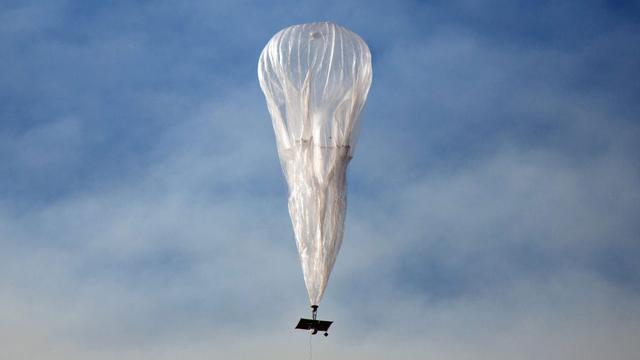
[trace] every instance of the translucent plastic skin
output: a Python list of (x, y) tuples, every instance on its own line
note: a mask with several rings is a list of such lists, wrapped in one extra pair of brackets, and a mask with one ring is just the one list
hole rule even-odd
[(272, 119), (281, 165), (289, 187), (289, 211), (293, 226), (310, 303), (315, 306), (320, 302), (341, 245), (346, 211), (346, 168), (353, 154), (360, 114), (366, 100), (372, 78), (371, 55), (366, 43), (356, 34), (333, 23), (324, 22), (291, 26), (280, 31), (268, 42), (259, 59), (258, 76)]

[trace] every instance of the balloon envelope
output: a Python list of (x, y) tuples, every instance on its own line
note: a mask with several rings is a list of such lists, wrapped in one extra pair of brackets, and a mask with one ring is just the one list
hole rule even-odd
[(364, 105), (372, 79), (371, 54), (366, 44), (359, 36), (343, 27), (327, 22), (291, 26), (280, 31), (270, 40), (262, 52), (258, 63), (258, 76), (272, 120), (280, 162), (289, 187), (289, 199), (288, 204), (310, 303), (317, 306), (322, 297), (342, 242), (346, 205), (346, 168), (353, 154), (357, 134), (359, 115)]

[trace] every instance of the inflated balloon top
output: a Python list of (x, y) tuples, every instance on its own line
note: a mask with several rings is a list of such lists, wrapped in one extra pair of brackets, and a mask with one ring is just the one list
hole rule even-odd
[(316, 145), (331, 146), (352, 146), (355, 139), (359, 114), (365, 102), (371, 82), (372, 73), (370, 52), (365, 42), (356, 34), (345, 28), (332, 23), (324, 22), (291, 26), (280, 31), (269, 41), (260, 56), (258, 74), (261, 87), (265, 94), (276, 132), (280, 146), (290, 147), (295, 140), (312, 140)]
[(371, 55), (366, 43), (356, 34), (345, 28), (329, 22), (293, 25), (280, 31), (268, 42), (261, 54), (258, 67), (258, 76), (271, 116), (281, 163), (289, 188), (289, 209), (310, 302), (316, 306), (323, 296), (329, 277), (342, 242), (346, 205), (346, 168), (352, 156), (357, 134), (359, 116), (367, 97), (372, 78)]

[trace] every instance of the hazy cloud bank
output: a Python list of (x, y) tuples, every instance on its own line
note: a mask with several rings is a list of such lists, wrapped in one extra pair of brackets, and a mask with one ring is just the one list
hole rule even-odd
[(396, 4), (323, 2), (295, 5), (280, 1), (261, 12), (251, 3), (132, 3), (98, 7), (65, 2), (4, 5), (0, 37), (3, 46), (0, 97), (0, 333), (3, 355), (10, 359), (78, 359), (249, 358), (298, 358), (307, 354), (307, 337), (290, 330), (296, 318), (307, 312), (306, 297), (286, 209), (286, 192), (265, 107), (255, 76), (257, 55), (272, 33), (288, 24), (329, 17), (358, 31), (370, 43), (374, 57), (374, 83), (364, 117), (361, 140), (351, 166), (347, 233), (321, 313), (337, 323), (329, 339), (313, 339), (317, 358), (601, 358), (632, 359), (638, 351), (640, 277), (637, 215), (640, 211), (640, 175), (637, 164), (639, 32), (632, 16), (604, 3), (528, 5), (404, 2)]

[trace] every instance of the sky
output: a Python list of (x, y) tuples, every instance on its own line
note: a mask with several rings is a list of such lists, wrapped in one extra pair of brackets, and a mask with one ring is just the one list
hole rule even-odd
[(0, 359), (309, 359), (310, 335), (292, 329), (299, 317), (310, 313), (286, 204), (287, 189), (277, 157), (272, 126), (256, 75), (258, 55), (271, 36), (288, 25), (330, 20), (361, 34), (373, 56), (373, 82), (361, 123), (360, 139), (349, 169), (348, 210), (344, 242), (318, 314), (335, 322), (329, 337), (311, 338), (313, 359), (634, 359), (640, 351), (640, 164), (640, 6), (634, 1), (199, 1), (2, 1), (0, 7)]

